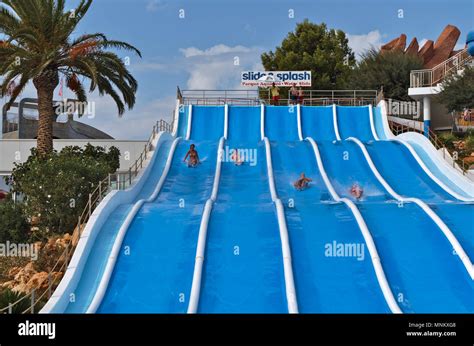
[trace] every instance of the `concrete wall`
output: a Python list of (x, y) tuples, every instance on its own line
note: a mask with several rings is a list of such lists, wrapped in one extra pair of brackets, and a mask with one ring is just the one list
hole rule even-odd
[[(117, 147), (120, 151), (120, 166), (119, 171), (126, 171), (135, 161), (143, 151), (147, 141), (117, 140), (59, 140), (54, 140), (54, 148), (59, 151), (64, 147), (74, 145), (79, 146), (83, 146), (89, 143), (95, 146), (101, 146), (107, 149), (113, 146)], [(36, 146), (36, 140), (31, 140), (5, 139), (0, 141), (0, 174), (11, 172), (14, 166), (14, 162), (20, 163), (26, 161), (30, 154), (30, 149)]]

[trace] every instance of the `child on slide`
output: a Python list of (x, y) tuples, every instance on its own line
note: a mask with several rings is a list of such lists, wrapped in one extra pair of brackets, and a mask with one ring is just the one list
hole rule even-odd
[(236, 166), (239, 166), (243, 164), (243, 161), (241, 159), (237, 148), (235, 148), (233, 153), (231, 157), (232, 160)]
[(196, 167), (200, 162), (198, 153), (195, 149), (195, 145), (193, 144), (191, 144), (190, 148), (187, 153), (183, 161), (186, 162), (187, 158), (189, 157), (188, 163), (188, 167)]
[(308, 186), (310, 181), (311, 183), (312, 181), (312, 179), (306, 177), (305, 174), (306, 173), (301, 173), (301, 174), (298, 180), (295, 181), (294, 184), (293, 184), (296, 189), (300, 191), (306, 189)]

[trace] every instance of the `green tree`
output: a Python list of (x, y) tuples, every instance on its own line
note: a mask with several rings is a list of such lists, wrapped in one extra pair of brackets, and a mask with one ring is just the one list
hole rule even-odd
[(332, 89), (343, 88), (350, 73), (351, 69), (355, 64), (355, 59), (354, 54), (348, 44), (348, 40), (344, 32), (340, 30), (328, 29), (325, 23), (317, 25), (306, 20), (296, 25), (295, 32), (290, 32), (275, 51), (263, 53), (261, 57), (262, 63), (266, 70), (308, 70), (312, 71), (312, 89)]
[(0, 87), (0, 96), (8, 95), (10, 99), (6, 107), (10, 107), (28, 83), (32, 81), (37, 91), (39, 119), (37, 141), (38, 151), (42, 156), (53, 151), (53, 122), (55, 118), (53, 103), (53, 93), (59, 82), (61, 76), (65, 77), (67, 86), (82, 103), (87, 101), (86, 89), (81, 77), (90, 82), (89, 93), (98, 90), (100, 95), (109, 94), (116, 103), (120, 116), (124, 113), (126, 104), (130, 110), (135, 105), (135, 94), (137, 90), (137, 82), (129, 72), (124, 62), (113, 52), (107, 49), (123, 49), (134, 52), (141, 56), (140, 52), (134, 47), (125, 42), (110, 40), (102, 33), (86, 34), (72, 38), (79, 24), (89, 10), (93, 0), (81, 0), (74, 10), (66, 11), (65, 6), (66, 0), (0, 0), (0, 34), (5, 41), (0, 41), (0, 75), (5, 77)]
[(90, 146), (83, 148), (74, 146), (65, 148), (59, 153), (54, 151), (46, 156), (39, 155), (36, 149), (32, 149), (32, 153), (26, 162), (20, 164), (16, 164), (9, 182), (12, 191), (22, 194), (25, 199), (25, 213), (30, 216), (33, 224), (41, 229), (39, 239), (52, 233), (72, 232), (78, 217), (88, 201), (88, 196), (107, 175), (114, 172), (118, 166), (120, 153), (117, 148), (112, 147), (107, 153), (104, 149)]
[(437, 99), (446, 106), (449, 112), (456, 111), (461, 111), (466, 108), (470, 109), (474, 108), (474, 67), (466, 67), (461, 75), (455, 74), (451, 74), (447, 77), (445, 79), (442, 84), (442, 90), (440, 94), (438, 94)]
[(390, 98), (408, 101), (412, 99), (408, 95), (408, 89), (410, 86), (410, 71), (423, 68), (423, 63), (421, 59), (415, 56), (396, 51), (391, 51), (382, 53), (378, 50), (373, 48), (362, 54), (361, 59), (353, 71), (350, 79), (349, 86), (354, 89), (371, 90), (378, 90), (383, 87), (385, 97)]

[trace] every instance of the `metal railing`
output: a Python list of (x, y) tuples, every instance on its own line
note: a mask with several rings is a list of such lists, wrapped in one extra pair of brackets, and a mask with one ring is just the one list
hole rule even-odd
[[(20, 313), (24, 314), (29, 313), (34, 314), (37, 309), (38, 305), (42, 303), (45, 297), (50, 298), (54, 289), (56, 288), (63, 276), (71, 259), (73, 253), (85, 228), (87, 223), (95, 209), (106, 195), (112, 190), (122, 190), (127, 188), (131, 185), (133, 180), (144, 166), (148, 154), (152, 149), (152, 143), (159, 131), (165, 131), (170, 132), (172, 126), (164, 120), (160, 120), (153, 126), (152, 133), (143, 151), (140, 156), (130, 168), (127, 173), (117, 173), (109, 174), (104, 180), (100, 181), (96, 188), (89, 194), (87, 203), (83, 211), (78, 218), (78, 221), (72, 234), (71, 239), (67, 244), (52, 268), (48, 273), (48, 287), (43, 291), (34, 289), (16, 301), (11, 303), (7, 306), (0, 309), (0, 314), (5, 313), (12, 313), (14, 307), (28, 298), (30, 302), (30, 306)], [(42, 293), (37, 296), (38, 291)]]
[(243, 105), (257, 105), (261, 103), (259, 96), (258, 90), (254, 89), (250, 90), (184, 90), (180, 91), (182, 98), (182, 104), (187, 105), (191, 104), (194, 105), (222, 105), (226, 104)]
[[(244, 90), (180, 90), (178, 86), (177, 91), (178, 97), (182, 99), (182, 104), (189, 105), (189, 104), (198, 105), (222, 105), (226, 104), (241, 105), (247, 105), (272, 104), (271, 92), (269, 88), (264, 88)], [(343, 105), (356, 106), (372, 104), (375, 105), (378, 99), (378, 90), (302, 90), (302, 95), (297, 101), (305, 105), (330, 105), (334, 104)], [(292, 101), (290, 96), (290, 92), (288, 89), (288, 97), (279, 99), (278, 105), (289, 105)], [(281, 88), (284, 90), (289, 88)]]
[[(469, 165), (462, 159), (453, 159), (457, 156), (454, 152), (450, 152), (448, 149), (434, 132), (430, 128), (429, 133), (429, 139), (433, 145), (438, 151), (441, 150), (443, 154), (443, 158), (446, 159), (446, 153), (448, 153), (452, 160), (452, 167), (458, 170), (464, 175), (465, 175), (469, 169)], [(397, 123), (393, 121), (389, 121), (390, 129), (396, 136), (403, 133), (410, 132), (417, 132), (424, 135), (424, 133), (422, 130), (406, 125)]]
[(410, 76), (410, 87), (413, 88), (434, 86), (440, 82), (449, 74), (461, 70), (465, 64), (472, 60), (472, 58), (467, 51), (467, 47), (456, 54), (440, 64), (430, 69), (415, 70), (411, 71)]

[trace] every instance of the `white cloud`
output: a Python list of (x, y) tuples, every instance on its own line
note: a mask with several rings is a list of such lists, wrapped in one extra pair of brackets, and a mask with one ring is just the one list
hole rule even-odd
[(192, 89), (241, 89), (240, 83), (241, 71), (253, 69), (262, 69), (261, 64), (255, 62), (260, 60), (260, 56), (264, 49), (257, 47), (247, 47), (239, 45), (232, 47), (223, 44), (219, 44), (205, 49), (199, 49), (195, 47), (184, 48), (180, 50), (185, 58), (183, 65), (189, 76), (187, 83), (187, 88)]
[(146, 7), (146, 10), (149, 12), (155, 12), (164, 7), (165, 5), (165, 3), (161, 0), (148, 0)]
[(239, 45), (232, 47), (223, 44), (219, 44), (204, 50), (201, 50), (195, 47), (184, 48), (180, 49), (180, 53), (181, 51), (186, 58), (198, 56), (213, 56), (225, 54), (230, 53), (248, 53), (253, 49)]
[(365, 34), (357, 35), (347, 34), (349, 42), (349, 46), (351, 47), (355, 54), (357, 59), (359, 59), (361, 54), (371, 48), (379, 48), (382, 44), (382, 35), (379, 30), (375, 30)]

